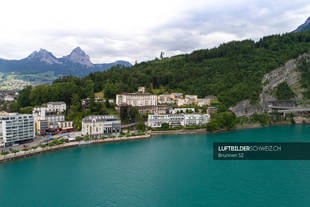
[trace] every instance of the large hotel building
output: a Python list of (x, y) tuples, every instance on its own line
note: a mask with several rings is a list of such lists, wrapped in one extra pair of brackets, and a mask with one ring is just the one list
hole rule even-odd
[(157, 104), (157, 95), (150, 94), (144, 93), (125, 93), (121, 94), (117, 94), (116, 97), (116, 104), (119, 106), (123, 105), (138, 106), (156, 106)]

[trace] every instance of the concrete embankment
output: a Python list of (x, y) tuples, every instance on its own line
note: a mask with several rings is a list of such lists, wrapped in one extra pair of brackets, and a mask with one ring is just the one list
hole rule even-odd
[(188, 130), (184, 129), (182, 130), (175, 130), (159, 131), (153, 131), (152, 130), (151, 135), (163, 135), (178, 134), (196, 134), (207, 133), (206, 129), (200, 129)]
[(0, 163), (23, 158), (32, 156), (46, 152), (56, 151), (59, 150), (63, 149), (76, 147), (81, 145), (90, 144), (112, 143), (122, 142), (138, 140), (147, 139), (151, 138), (151, 134), (146, 134), (148, 135), (136, 136), (127, 137), (113, 138), (108, 138), (101, 140), (97, 140), (81, 141), (77, 141), (66, 143), (59, 145), (48, 147), (43, 148), (39, 147), (35, 149), (30, 149), (27, 151), (21, 151), (14, 154), (12, 153), (5, 155), (1, 155), (0, 158)]

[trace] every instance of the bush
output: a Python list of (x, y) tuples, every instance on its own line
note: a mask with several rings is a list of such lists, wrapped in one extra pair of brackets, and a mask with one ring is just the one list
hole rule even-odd
[(213, 132), (219, 129), (219, 127), (217, 123), (215, 122), (217, 121), (211, 121), (208, 123), (207, 124), (206, 128), (208, 132)]
[(2, 154), (1, 155), (5, 156), (6, 155), (10, 153), (8, 151), (4, 151), (0, 153)]
[(22, 151), (28, 151), (30, 149), (26, 148), (23, 148)]

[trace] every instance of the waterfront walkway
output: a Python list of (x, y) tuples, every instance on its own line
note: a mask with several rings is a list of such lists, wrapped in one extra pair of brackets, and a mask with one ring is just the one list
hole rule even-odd
[(146, 134), (148, 135), (136, 136), (126, 137), (110, 138), (94, 140), (84, 141), (75, 141), (54, 146), (48, 147), (48, 146), (44, 148), (39, 147), (35, 149), (30, 149), (27, 151), (20, 151), (16, 153), (12, 153), (5, 155), (0, 155), (0, 163), (8, 161), (32, 156), (38, 154), (46, 152), (69, 148), (77, 147), (78, 146), (88, 144), (94, 144), (107, 143), (120, 142), (138, 140), (151, 138), (151, 134)]

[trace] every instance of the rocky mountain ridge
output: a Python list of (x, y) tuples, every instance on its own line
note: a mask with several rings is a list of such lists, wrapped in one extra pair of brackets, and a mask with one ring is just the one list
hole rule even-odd
[(229, 108), (232, 111), (238, 116), (249, 116), (255, 113), (262, 113), (267, 112), (269, 108), (268, 106), (274, 102), (279, 102), (275, 96), (274, 91), (277, 86), (283, 82), (286, 81), (289, 86), (296, 95), (296, 99), (302, 99), (304, 90), (300, 83), (301, 77), (301, 73), (298, 69), (298, 65), (301, 60), (305, 58), (310, 60), (310, 54), (303, 54), (297, 58), (289, 61), (283, 66), (276, 69), (264, 75), (261, 83), (263, 88), (261, 93), (259, 97), (259, 101), (256, 103), (252, 103), (248, 100), (244, 100), (240, 102), (236, 105)]
[(54, 72), (56, 76), (63, 75), (67, 75), (84, 76), (90, 73), (94, 72), (107, 70), (116, 65), (121, 65), (126, 67), (130, 67), (131, 63), (127, 61), (119, 60), (111, 63), (93, 64), (91, 61), (89, 56), (79, 47), (76, 47), (69, 55), (59, 58), (55, 57), (52, 53), (44, 49), (37, 51), (32, 52), (29, 56), (23, 59), (19, 60), (12, 60), (0, 59), (0, 72), (5, 73), (11, 73), (13, 72), (23, 74), (32, 74), (50, 72), (48, 71)]

